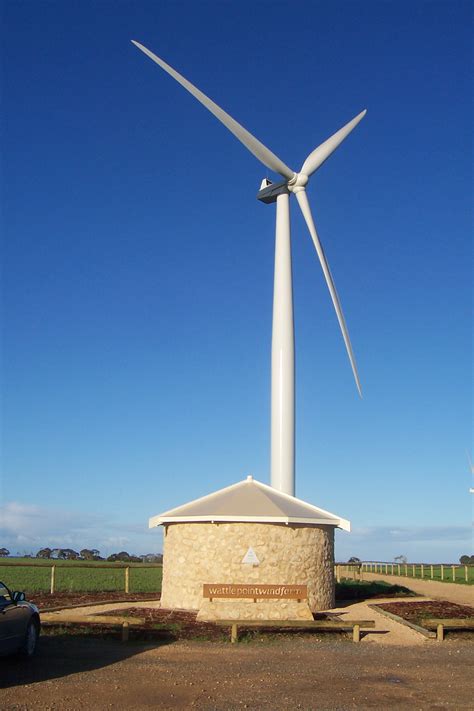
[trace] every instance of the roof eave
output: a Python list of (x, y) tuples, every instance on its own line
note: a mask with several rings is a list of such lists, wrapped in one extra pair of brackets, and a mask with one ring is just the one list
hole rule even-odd
[(333, 520), (320, 518), (288, 517), (228, 516), (225, 515), (207, 516), (156, 516), (149, 519), (149, 528), (153, 528), (165, 524), (174, 523), (213, 522), (211, 523), (238, 522), (269, 523), (282, 523), (286, 524), (295, 523), (300, 523), (312, 525), (326, 525), (340, 528), (350, 532), (350, 522), (341, 518), (334, 518)]

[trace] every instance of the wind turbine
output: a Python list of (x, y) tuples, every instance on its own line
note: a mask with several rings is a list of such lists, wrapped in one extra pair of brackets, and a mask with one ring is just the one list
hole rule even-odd
[(293, 170), (214, 102), (169, 65), (140, 43), (132, 39), (133, 44), (144, 53), (187, 90), (207, 109), (264, 165), (282, 177), (283, 182), (273, 183), (264, 179), (257, 198), (267, 203), (276, 202), (276, 233), (272, 336), (271, 415), (271, 486), (293, 496), (295, 491), (295, 442), (294, 351), (294, 336), (289, 199), (291, 192), (295, 195), (315, 247), (334, 306), (359, 394), (361, 395), (361, 386), (347, 327), (328, 262), (317, 233), (305, 189), (309, 178), (326, 160), (365, 116), (365, 109), (310, 153), (304, 162), (299, 173)]
[[(472, 475), (474, 475), (474, 466), (472, 462), (471, 458), (468, 452), (467, 451), (467, 455), (471, 472)], [(474, 494), (474, 489), (472, 486), (469, 491), (470, 491), (471, 494)]]

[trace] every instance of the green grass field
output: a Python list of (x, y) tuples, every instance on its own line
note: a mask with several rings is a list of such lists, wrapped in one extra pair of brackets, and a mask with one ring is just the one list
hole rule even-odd
[[(125, 589), (125, 575), (124, 564), (97, 562), (51, 560), (37, 559), (10, 559), (2, 558), (0, 562), (0, 580), (13, 590), (21, 590), (31, 592), (49, 591), (51, 582), (51, 565), (55, 564), (55, 592), (121, 591)], [(161, 591), (162, 566), (137, 563), (129, 563), (129, 592), (157, 592)]]
[[(443, 578), (442, 573), (441, 565), (433, 565), (433, 575), (431, 575), (431, 568), (430, 564), (423, 564), (423, 570), (421, 564), (400, 564), (400, 575), (407, 578), (430, 579), (440, 582), (446, 582), (472, 585), (474, 582), (474, 566), (455, 565), (453, 573), (453, 567), (448, 564), (443, 566)], [(394, 563), (392, 572), (392, 564), (378, 563), (374, 564), (365, 564), (363, 570), (367, 572), (377, 573), (381, 573), (385, 575), (398, 575), (398, 565)], [(467, 571), (467, 581), (466, 578), (466, 569)]]

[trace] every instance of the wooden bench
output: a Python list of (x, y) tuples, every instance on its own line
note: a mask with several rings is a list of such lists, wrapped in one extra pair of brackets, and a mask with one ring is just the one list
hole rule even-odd
[(474, 617), (470, 618), (459, 619), (441, 618), (432, 618), (423, 620), (421, 624), (428, 629), (432, 629), (436, 630), (436, 637), (438, 641), (444, 641), (444, 630), (474, 630)]
[(299, 629), (318, 629), (330, 631), (351, 631), (353, 635), (353, 641), (357, 643), (360, 641), (360, 636), (361, 628), (374, 628), (376, 623), (372, 620), (348, 620), (344, 621), (322, 620), (300, 620), (296, 621), (292, 620), (215, 620), (214, 623), (220, 626), (230, 626), (231, 630), (230, 635), (230, 640), (232, 644), (238, 642), (239, 628), (266, 628), (270, 627), (274, 628)]
[(73, 616), (53, 618), (51, 614), (48, 619), (41, 619), (41, 627), (55, 627), (65, 625), (82, 625), (99, 627), (118, 628), (122, 630), (121, 638), (123, 642), (128, 641), (129, 637), (129, 627), (143, 625), (145, 621), (143, 618), (136, 618), (124, 619), (123, 617), (103, 616)]

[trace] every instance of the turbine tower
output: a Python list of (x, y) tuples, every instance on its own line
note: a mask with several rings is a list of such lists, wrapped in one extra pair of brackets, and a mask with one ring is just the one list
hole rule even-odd
[(294, 497), (295, 491), (295, 416), (294, 373), (294, 335), (289, 200), (291, 193), (295, 195), (314, 244), (333, 303), (359, 394), (361, 395), (361, 386), (347, 327), (330, 269), (317, 233), (306, 193), (306, 187), (309, 177), (318, 169), (365, 116), (365, 109), (310, 153), (298, 173), (293, 170), (214, 102), (169, 65), (140, 43), (132, 39), (133, 44), (144, 53), (187, 90), (207, 109), (264, 165), (282, 177), (283, 181), (274, 184), (265, 179), (257, 196), (262, 201), (268, 203), (276, 202), (276, 231), (272, 338), (271, 413), (271, 486)]

